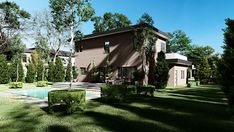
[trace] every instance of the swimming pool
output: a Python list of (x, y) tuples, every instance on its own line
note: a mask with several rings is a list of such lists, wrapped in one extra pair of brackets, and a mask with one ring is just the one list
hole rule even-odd
[(51, 89), (41, 88), (39, 89), (30, 89), (26, 90), (18, 91), (16, 93), (24, 96), (35, 97), (35, 98), (44, 99), (48, 97), (48, 92), (52, 90)]
[[(14, 93), (25, 96), (38, 98), (41, 99), (46, 99), (48, 96), (48, 92), (54, 89), (46, 88), (37, 88), (35, 89), (21, 90)], [(100, 96), (100, 92), (86, 91), (86, 99), (90, 100), (89, 99), (99, 98)]]

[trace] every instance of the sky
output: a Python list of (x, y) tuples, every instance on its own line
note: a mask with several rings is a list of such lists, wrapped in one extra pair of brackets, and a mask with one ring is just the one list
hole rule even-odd
[[(92, 5), (95, 10), (97, 16), (102, 16), (106, 12), (118, 13), (122, 13), (126, 15), (132, 22), (134, 25), (144, 12), (146, 12), (152, 16), (155, 23), (154, 26), (161, 30), (165, 32), (172, 32), (176, 30), (181, 30), (185, 32), (190, 38), (192, 40), (192, 44), (195, 44), (203, 46), (209, 45), (215, 49), (217, 53), (222, 53), (223, 37), (223, 33), (222, 29), (226, 28), (224, 19), (229, 18), (234, 19), (234, 0), (91, 0)], [(44, 9), (49, 9), (49, 5), (48, 0), (7, 0), (16, 2), (19, 6), (32, 14), (36, 12), (40, 11)], [(93, 24), (90, 22), (82, 25), (82, 30), (84, 34), (88, 34), (92, 33), (93, 29)], [(1, 2), (6, 0), (0, 0)]]

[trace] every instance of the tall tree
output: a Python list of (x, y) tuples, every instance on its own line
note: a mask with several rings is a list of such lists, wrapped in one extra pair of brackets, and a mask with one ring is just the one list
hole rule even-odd
[[(135, 48), (139, 53), (141, 57), (142, 63), (142, 71), (143, 71), (145, 76), (144, 77), (143, 83), (146, 84), (148, 84), (148, 80), (149, 68), (153, 68), (151, 67), (149, 67), (149, 65), (153, 65), (148, 63), (153, 63), (153, 61), (148, 61), (151, 60), (153, 57), (154, 59), (154, 54), (153, 47), (155, 46), (157, 39), (157, 37), (155, 32), (151, 27), (153, 23), (152, 21), (148, 21), (148, 19), (144, 19), (144, 13), (142, 17), (142, 18), (138, 19), (144, 24), (139, 24), (139, 26), (135, 29), (135, 33), (134, 46)], [(145, 20), (144, 22), (142, 21)]]
[[(62, 30), (67, 27), (70, 33), (70, 45), (69, 43), (70, 51), (70, 57), (69, 61), (71, 64), (71, 58), (74, 53), (74, 42), (75, 34), (76, 32), (80, 32), (81, 24), (90, 20), (94, 14), (95, 12), (93, 8), (91, 6), (91, 2), (90, 4), (89, 0), (68, 0), (70, 1), (64, 0), (50, 0), (49, 2), (53, 18), (54, 18), (56, 24), (55, 24), (58, 30)], [(72, 69), (70, 73), (71, 78), (70, 83), (70, 87), (71, 89), (73, 78)]]
[(223, 48), (224, 50), (223, 54), (218, 66), (219, 66), (219, 71), (221, 75), (222, 84), (224, 88), (225, 93), (228, 95), (229, 102), (231, 106), (234, 106), (234, 69), (234, 32), (234, 19), (229, 19), (229, 18), (225, 20), (225, 22), (227, 26), (223, 31), (224, 31), (224, 44)]
[[(11, 47), (10, 47), (14, 62), (15, 62), (16, 66), (15, 69), (16, 67), (16, 72), (12, 73), (15, 74), (16, 74), (16, 83), (20, 78), (21, 82), (23, 80), (19, 77), (22, 76), (19, 74), (21, 74), (20, 72), (22, 71), (19, 71), (22, 66), (21, 62), (22, 54), (24, 51), (26, 46), (24, 45), (26, 44), (23, 44), (20, 37), (18, 36), (14, 36), (10, 42)], [(23, 72), (23, 76), (22, 78), (24, 77), (24, 73)]]
[(13, 59), (13, 60), (10, 66), (10, 78), (12, 82), (19, 82), (17, 81), (23, 82), (24, 80), (24, 72), (22, 64), (20, 59)]
[(56, 60), (54, 70), (54, 77), (53, 81), (56, 82), (63, 82), (65, 77), (65, 73), (64, 68), (62, 61), (60, 57), (56, 57)]
[(70, 81), (71, 80), (70, 76), (71, 68), (71, 63), (68, 63), (67, 66), (66, 72), (65, 81)]
[(210, 78), (211, 72), (210, 67), (208, 61), (208, 59), (205, 55), (200, 62), (201, 63), (197, 65), (196, 68), (196, 74), (195, 78), (196, 78), (201, 81), (202, 84), (208, 84)]
[(168, 41), (167, 42), (167, 47), (168, 45), (167, 52), (171, 52), (178, 53), (185, 55), (191, 48), (191, 40), (186, 34), (186, 33), (181, 30), (177, 30), (171, 33), (169, 33), (169, 36), (172, 38)]
[(33, 63), (31, 62), (30, 62), (27, 68), (27, 72), (25, 80), (27, 83), (33, 83), (35, 81), (36, 69)]
[(141, 17), (137, 22), (138, 24), (142, 24), (146, 23), (152, 26), (154, 25), (154, 21), (152, 17), (147, 13), (144, 13)]
[(9, 82), (9, 72), (8, 65), (6, 60), (6, 56), (2, 54), (0, 54), (0, 84), (4, 84)]
[(37, 81), (43, 81), (44, 79), (44, 75), (45, 71), (44, 67), (44, 63), (41, 58), (39, 58), (36, 68), (37, 75), (36, 73), (37, 77)]
[(114, 13), (114, 14), (110, 12), (106, 12), (102, 17), (100, 16), (96, 16), (91, 19), (94, 23), (94, 29), (93, 33), (107, 31), (113, 29), (121, 28), (130, 26), (131, 24), (131, 22), (128, 18), (128, 17), (123, 14), (119, 13)]
[(169, 68), (165, 58), (165, 53), (161, 51), (161, 52), (158, 53), (157, 62), (155, 68), (155, 82), (154, 84), (157, 89), (159, 89), (166, 88), (169, 77), (168, 71), (169, 73)]
[(54, 78), (56, 78), (54, 76), (55, 72), (54, 68), (55, 70), (55, 66), (53, 62), (49, 62), (48, 71), (48, 75), (47, 80), (50, 82), (54, 82)]
[(9, 51), (8, 46), (6, 46), (10, 44), (11, 37), (12, 38), (19, 35), (19, 34), (23, 29), (24, 23), (25, 25), (25, 20), (26, 20), (30, 18), (30, 14), (24, 10), (19, 7), (16, 3), (7, 1), (5, 2), (1, 2), (0, 5), (0, 52), (4, 52), (5, 50)]

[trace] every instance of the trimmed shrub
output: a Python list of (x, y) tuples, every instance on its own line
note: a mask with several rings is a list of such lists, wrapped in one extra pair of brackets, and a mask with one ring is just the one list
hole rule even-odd
[(68, 63), (67, 65), (66, 74), (65, 81), (70, 81), (71, 79), (70, 73), (71, 71), (71, 63)]
[(63, 82), (65, 78), (65, 73), (63, 64), (60, 58), (58, 57), (56, 57), (56, 60), (54, 70), (54, 82)]
[(137, 94), (140, 95), (145, 95), (154, 96), (155, 86), (151, 85), (147, 85), (143, 86), (137, 86)]
[(27, 73), (25, 80), (27, 83), (33, 83), (35, 80), (36, 70), (34, 64), (30, 63), (28, 66)]
[(10, 74), (10, 78), (12, 82), (16, 82), (17, 76), (17, 63), (18, 65), (18, 78), (19, 76), (18, 80), (19, 82), (23, 82), (24, 80), (24, 74), (23, 67), (21, 61), (22, 60), (18, 60), (17, 59), (13, 60), (12, 64), (10, 66), (10, 72), (9, 70)]
[(48, 94), (48, 99), (49, 111), (52, 112), (53, 112), (53, 108), (52, 107), (57, 104), (65, 104), (66, 106), (66, 111), (69, 115), (70, 114), (76, 111), (81, 110), (84, 108), (85, 102), (85, 96), (86, 92), (83, 90), (71, 89), (73, 90), (58, 90), (50, 91)]
[(50, 62), (48, 68), (48, 75), (47, 79), (49, 82), (53, 82), (54, 80), (54, 67), (55, 67), (53, 62)]
[(11, 82), (10, 84), (10, 88), (22, 88), (23, 86), (23, 82)]
[(0, 53), (0, 84), (5, 84), (9, 82), (9, 72), (7, 62), (6, 60), (6, 56), (5, 55), (1, 55)]
[(37, 81), (41, 81), (44, 80), (44, 64), (42, 60), (38, 60), (37, 67)]
[(39, 87), (44, 87), (48, 86), (48, 81), (38, 81), (36, 86)]

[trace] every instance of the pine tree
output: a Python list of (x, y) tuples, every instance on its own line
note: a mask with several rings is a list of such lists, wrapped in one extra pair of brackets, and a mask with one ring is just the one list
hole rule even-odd
[(78, 76), (78, 73), (75, 66), (73, 66), (72, 70), (73, 68), (73, 79), (76, 80)]
[(9, 76), (8, 67), (5, 55), (1, 55), (0, 53), (0, 84), (5, 84), (9, 82)]
[(42, 60), (40, 58), (37, 63), (37, 81), (43, 81), (44, 79), (44, 64)]
[(63, 82), (65, 78), (65, 73), (63, 64), (60, 58), (58, 57), (56, 57), (56, 59), (54, 71), (54, 82)]
[(27, 83), (33, 83), (35, 81), (36, 69), (33, 63), (30, 63), (28, 66), (27, 70), (27, 74), (25, 80)]
[(71, 69), (71, 63), (68, 63), (67, 65), (66, 74), (65, 81), (69, 82), (71, 79), (70, 75)]
[(154, 84), (157, 89), (161, 89), (166, 87), (167, 85), (168, 80), (169, 76), (168, 71), (169, 73), (169, 68), (165, 58), (165, 53), (161, 51), (161, 52), (158, 53), (157, 62), (156, 61), (155, 72), (155, 82)]
[(50, 62), (48, 68), (48, 75), (47, 80), (50, 82), (54, 82), (54, 69), (55, 67), (53, 62)]
[(12, 82), (15, 82), (17, 79), (17, 73), (16, 75), (17, 71), (17, 63), (18, 65), (18, 78), (19, 76), (18, 81), (23, 82), (24, 80), (24, 72), (23, 67), (21, 61), (21, 60), (16, 59), (15, 58), (10, 66), (10, 78)]

